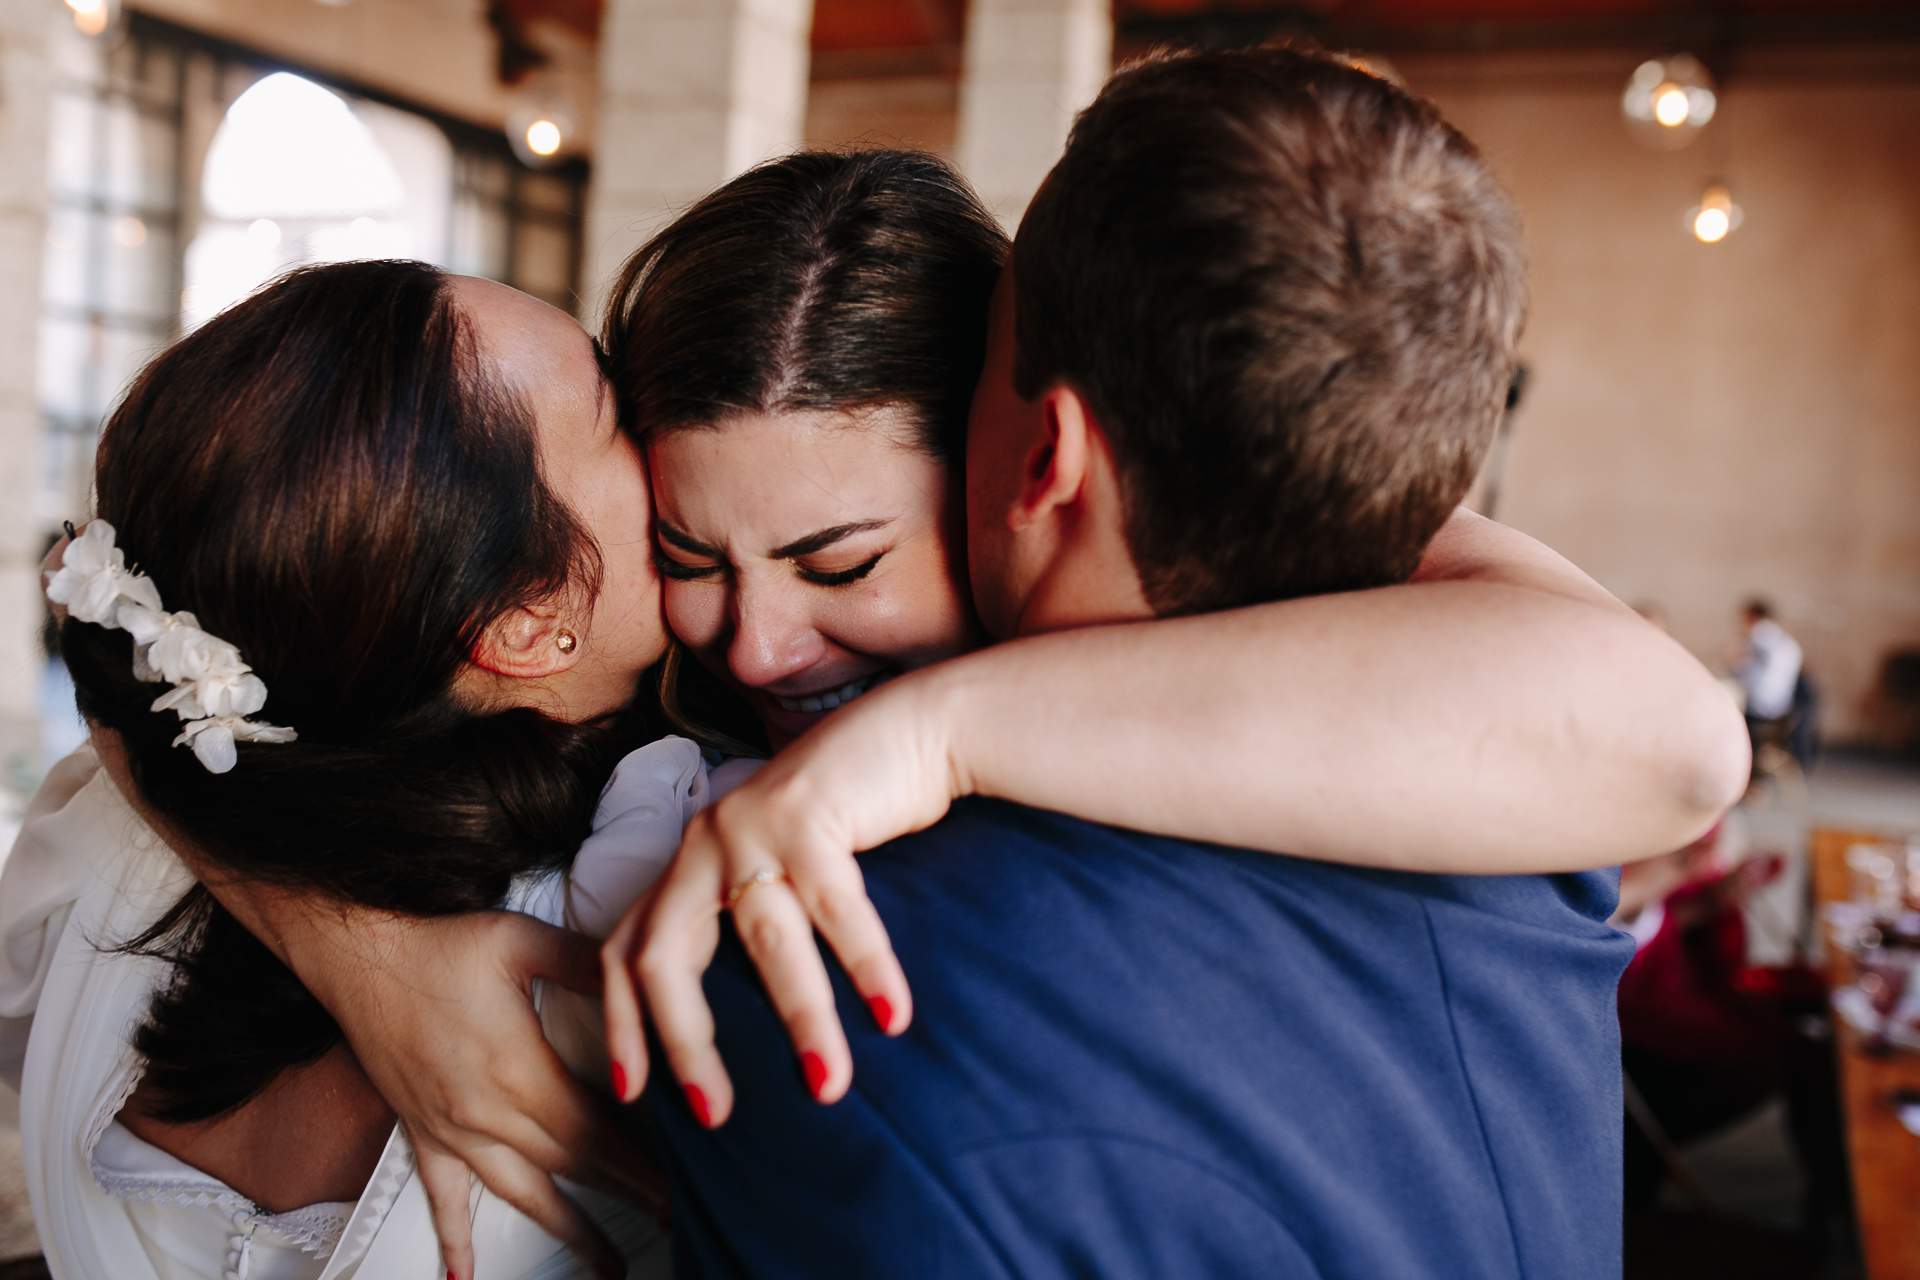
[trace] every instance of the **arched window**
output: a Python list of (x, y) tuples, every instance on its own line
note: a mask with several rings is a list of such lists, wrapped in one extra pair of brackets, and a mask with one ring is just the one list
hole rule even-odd
[(375, 104), (349, 101), (325, 87), (286, 71), (261, 78), (230, 105), (207, 154), (202, 181), (203, 221), (186, 255), (182, 324), (189, 330), (285, 269), (306, 263), (393, 257), (445, 262), (453, 156), (445, 135), (428, 120)]

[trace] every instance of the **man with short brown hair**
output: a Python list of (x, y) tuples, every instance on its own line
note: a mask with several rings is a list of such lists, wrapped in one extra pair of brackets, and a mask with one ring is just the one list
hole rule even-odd
[(1071, 145), (1025, 213), (1012, 259), (1020, 282), (1015, 387), (1026, 401), (1057, 380), (1076, 387), (1112, 445), (1128, 499), (1127, 537), (1150, 602), (1164, 616), (1404, 581), (1471, 483), (1497, 423), (1525, 310), (1525, 262), (1519, 218), (1474, 147), (1425, 102), (1332, 56), (1268, 48), (1206, 57), (1163, 56), (1120, 71), (1075, 125)]

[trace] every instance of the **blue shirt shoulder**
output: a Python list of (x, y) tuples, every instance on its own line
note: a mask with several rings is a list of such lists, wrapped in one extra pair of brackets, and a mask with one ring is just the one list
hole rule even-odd
[(831, 1108), (812, 1102), (749, 961), (729, 936), (706, 980), (722, 1051), (736, 1084), (736, 1114), (719, 1132), (701, 1131), (669, 1086), (650, 1094), (670, 1150), (677, 1266), (684, 1276), (1150, 1277), (1255, 1274), (1278, 1277), (1618, 1276), (1621, 1101), (1613, 990), (1632, 945), (1605, 923), (1616, 890), (1611, 876), (1433, 877), (1343, 867), (1120, 831), (1002, 802), (971, 800), (935, 827), (863, 856), (863, 873), (916, 993), (914, 1027), (896, 1040), (881, 1036), (837, 966), (831, 969), (856, 1060), (853, 1092)]

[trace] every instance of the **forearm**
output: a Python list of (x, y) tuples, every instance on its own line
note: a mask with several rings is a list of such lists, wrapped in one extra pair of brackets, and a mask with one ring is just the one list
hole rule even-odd
[(1019, 640), (916, 676), (927, 719), (942, 724), (955, 792), (994, 795), (1118, 825), (1327, 860), (1428, 871), (1538, 872), (1582, 869), (1648, 857), (1689, 843), (1733, 801), (1745, 779), (1745, 736), (1738, 714), (1705, 670), (1678, 646), (1594, 588), (1558, 590), (1549, 564), (1538, 582), (1524, 565), (1504, 575), (1470, 570), (1394, 588), (1306, 599), (1221, 614), (1078, 631)]
[(364, 967), (366, 942), (382, 928), (398, 921), (385, 913), (239, 876), (184, 838), (143, 799), (133, 782), (122, 745), (116, 733), (90, 725), (94, 748), (114, 785), (216, 900), (319, 996), (326, 972), (343, 960), (341, 945), (351, 933), (359, 939), (351, 949)]
[(310, 905), (289, 890), (237, 877), (195, 850), (176, 850), (193, 874), (218, 902), (281, 961), (297, 971), (296, 952), (303, 958), (315, 941), (305, 919)]
[(183, 841), (169, 840), (176, 853), (215, 899), (299, 978), (330, 1012), (340, 1013), (335, 1004), (341, 997), (336, 980), (344, 976), (357, 983), (380, 980), (376, 971), (410, 921), (395, 914), (333, 898), (315, 890), (304, 891), (241, 877)]
[(1700, 664), (1559, 557), (1523, 536), (1462, 512), (1441, 532), (1411, 584), (1203, 616), (1084, 629), (1021, 640), (904, 675), (826, 718), (725, 799), (696, 816), (658, 892), (630, 912), (606, 947), (610, 1050), (634, 1097), (647, 1060), (638, 991), (703, 1125), (723, 1124), (733, 1100), (702, 986), (728, 909), (823, 1103), (843, 1096), (853, 1065), (815, 937), (825, 938), (883, 1030), (898, 1035), (911, 1021), (910, 991), (852, 854), (938, 821), (956, 796), (986, 794), (1132, 828), (1317, 859), (1430, 872), (1536, 873), (1584, 869), (1654, 856), (1691, 843), (1739, 793), (1748, 767), (1744, 722)]

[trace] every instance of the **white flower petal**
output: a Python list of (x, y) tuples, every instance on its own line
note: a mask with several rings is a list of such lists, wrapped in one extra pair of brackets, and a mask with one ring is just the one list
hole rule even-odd
[(79, 576), (88, 576), (107, 568), (124, 568), (124, 554), (116, 547), (117, 533), (113, 526), (105, 521), (97, 519), (88, 523), (84, 530), (70, 542), (62, 558), (62, 565), (75, 568)]
[(147, 577), (128, 572), (112, 525), (96, 520), (68, 543), (60, 567), (47, 581), (46, 596), (79, 620), (125, 630), (134, 638), (133, 673), (141, 681), (166, 680), (175, 686), (152, 702), (153, 712), (174, 711), (186, 724), (172, 745), (190, 745), (202, 765), (215, 774), (229, 772), (237, 762), (236, 741), (283, 743), (298, 740), (294, 729), (246, 720), (246, 716), (265, 707), (267, 687), (242, 659), (236, 646), (200, 630), (194, 613), (165, 613), (158, 587)]
[(111, 569), (103, 569), (78, 580), (68, 603), (70, 615), (83, 622), (99, 624), (109, 622), (119, 599), (118, 584)]
[(241, 659), (236, 647), (192, 626), (171, 627), (154, 642), (148, 660), (171, 681), (175, 683), (212, 676), (234, 676), (251, 670)]
[(232, 682), (230, 686), (230, 703), (232, 713), (243, 716), (251, 715), (264, 707), (267, 697), (267, 689), (263, 681), (249, 671)]
[(203, 676), (193, 682), (199, 701), (210, 716), (244, 716), (263, 708), (266, 698), (266, 686), (243, 667), (237, 674), (214, 673)]
[(230, 771), (238, 761), (234, 734), (229, 726), (217, 721), (208, 721), (205, 729), (181, 735), (183, 739), (189, 740), (195, 755), (210, 772), (220, 774)]
[(62, 567), (51, 575), (47, 581), (46, 594), (53, 603), (64, 605), (68, 603), (78, 584), (85, 577), (77, 569), (70, 567)]
[(118, 603), (123, 599), (156, 611), (162, 607), (158, 590), (151, 580), (125, 571), (123, 551), (113, 545), (114, 529), (103, 521), (95, 521), (63, 551), (61, 569), (52, 576), (47, 585), (48, 598), (55, 603), (68, 605), (70, 615), (84, 622), (113, 626)]
[(162, 610), (162, 601), (157, 587), (152, 580), (144, 575), (125, 574), (120, 579), (120, 593), (123, 598), (145, 608), (158, 612)]
[(128, 601), (122, 601), (116, 610), (115, 623), (120, 629), (128, 631), (138, 644), (149, 644), (169, 627), (175, 616)]
[(189, 681), (178, 685), (169, 692), (156, 699), (150, 709), (155, 712), (174, 710), (182, 720), (200, 720), (212, 714), (211, 710), (203, 706), (197, 683)]
[(212, 772), (223, 773), (232, 769), (237, 761), (236, 741), (256, 741), (270, 743), (283, 743), (297, 740), (297, 734), (290, 728), (254, 722), (233, 716), (214, 716), (190, 722), (174, 741), (173, 746), (189, 744), (204, 766)]

